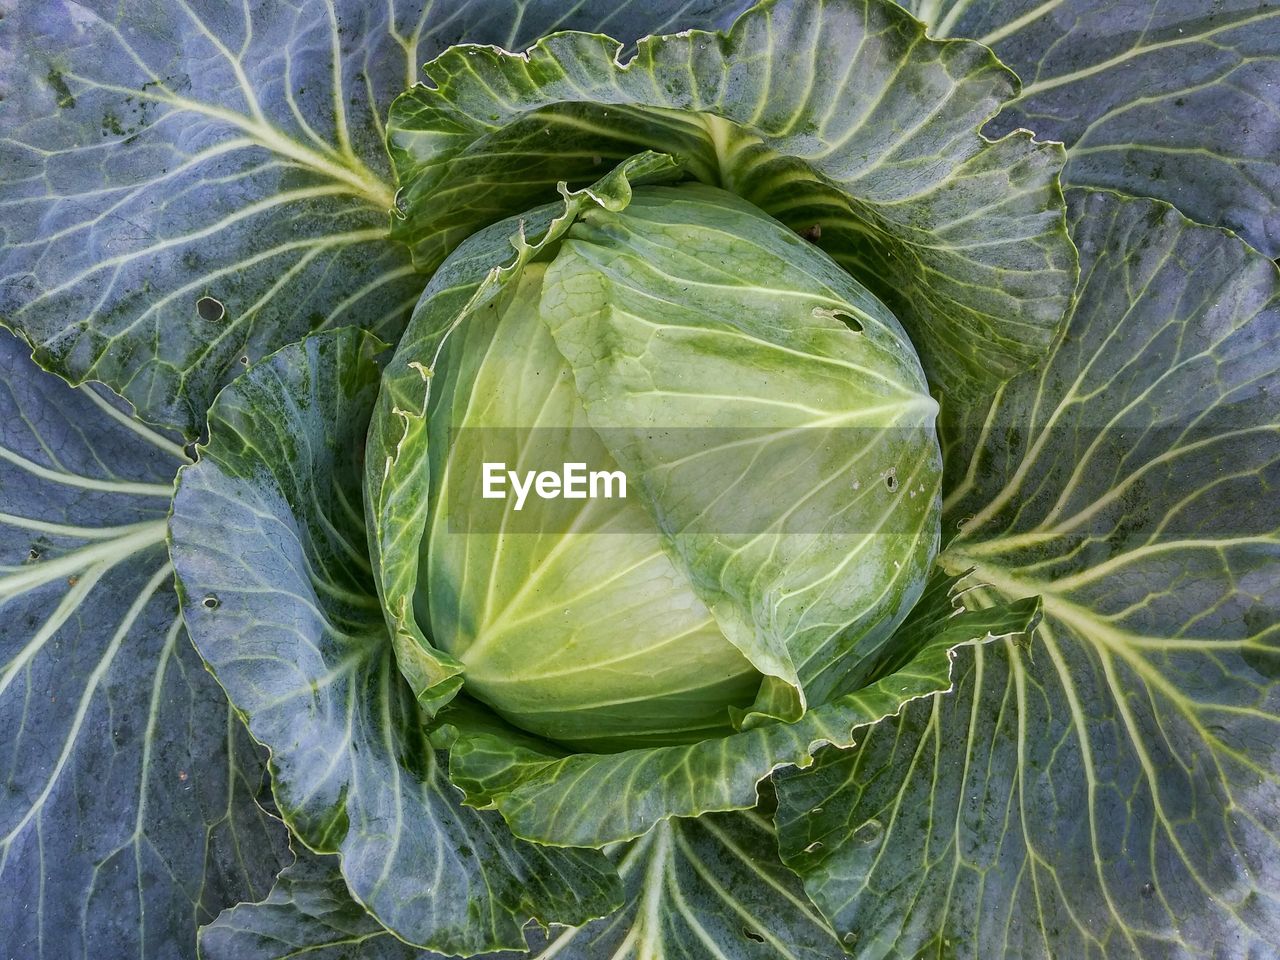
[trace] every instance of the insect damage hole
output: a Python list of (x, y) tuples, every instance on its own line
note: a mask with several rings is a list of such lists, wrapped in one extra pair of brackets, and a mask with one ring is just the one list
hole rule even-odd
[(745, 927), (742, 932), (744, 937), (753, 942), (761, 944), (765, 942), (765, 937), (761, 935), (754, 930)]
[(217, 608), (220, 602), (218, 598), (213, 594), (209, 594), (204, 597), (201, 604), (207, 609), (211, 610)]
[(841, 323), (852, 332), (859, 334), (864, 333), (864, 323), (848, 309), (816, 307), (812, 310), (812, 316), (832, 319)]
[(896, 492), (898, 485), (898, 480), (896, 476), (896, 467), (888, 470), (884, 476), (884, 480), (886, 487), (890, 493)]
[(196, 303), (196, 311), (201, 320), (208, 322), (218, 322), (224, 319), (226, 315), (226, 308), (222, 302), (210, 296), (201, 296)]

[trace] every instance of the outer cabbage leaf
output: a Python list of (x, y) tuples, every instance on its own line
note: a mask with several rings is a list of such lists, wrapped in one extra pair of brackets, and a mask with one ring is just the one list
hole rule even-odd
[(470, 0), (463, 2), (329, 0), (244, 4), (213, 0), (0, 0), (0, 77), (6, 121), (0, 140), (0, 310), (37, 345), (37, 361), (73, 381), (102, 380), (127, 396), (146, 419), (196, 435), (217, 389), (257, 358), (311, 330), (357, 323), (387, 338), (398, 335), (424, 283), (402, 247), (387, 240), (394, 193), (383, 142), (387, 106), (418, 77), (418, 63), (463, 38), (518, 48), (557, 27), (608, 29), (627, 40), (658, 30), (725, 23), (741, 3), (705, 10), (679, 0), (593, 0), (568, 7), (557, 0)]
[[(614, 847), (610, 852), (625, 883), (626, 902), (617, 913), (581, 927), (557, 928), (535, 936), (531, 953), (486, 954), (486, 960), (601, 960), (702, 960), (708, 956), (748, 960), (831, 960), (842, 953), (828, 928), (801, 891), (797, 879), (778, 859), (773, 825), (767, 816), (746, 812), (663, 824), (631, 845)], [(417, 950), (394, 938), (349, 898), (333, 858), (302, 852), (294, 865), (284, 871), (270, 896), (263, 902), (234, 906), (201, 931), (202, 960), (278, 960), (303, 955), (320, 960), (436, 960), (440, 955)]]
[(903, 5), (929, 23), (932, 35), (972, 37), (988, 45), (1021, 76), (1025, 86), (989, 126), (996, 134), (1022, 126), (1069, 144), (1064, 181), (1073, 185), (1103, 187), (1166, 200), (1199, 221), (1229, 227), (1271, 257), (1280, 256), (1280, 120), (1274, 107), (1280, 76), (1280, 6), (1255, 0), (1070, 0), (911, 0)]
[(906, 662), (858, 690), (812, 709), (797, 723), (773, 722), (731, 735), (687, 745), (632, 750), (620, 753), (568, 755), (460, 704), (443, 715), (438, 738), (450, 746), (450, 775), (472, 805), (498, 808), (518, 836), (555, 845), (598, 846), (639, 836), (661, 820), (755, 807), (758, 784), (780, 766), (808, 764), (817, 748), (827, 743), (846, 746), (861, 740), (865, 728), (896, 714), (909, 702), (951, 689), (950, 668), (957, 647), (1027, 632), (1038, 617), (1038, 600), (1030, 598), (981, 610), (959, 610), (951, 600), (954, 579), (937, 574), (894, 640)]
[[(782, 851), (836, 930), (857, 940), (859, 956), (916, 955), (1071, 957), (1266, 956), (1280, 940), (1280, 852), (1273, 813), (1280, 805), (1280, 532), (1275, 493), (1280, 474), (1280, 278), (1274, 266), (1228, 233), (1191, 223), (1163, 203), (1076, 190), (1068, 195), (1085, 277), (1069, 326), (1040, 371), (1014, 379), (986, 410), (955, 420), (970, 427), (947, 451), (954, 464), (974, 457), (946, 504), (960, 531), (941, 556), (946, 566), (976, 568), (973, 603), (995, 603), (1031, 591), (1043, 596), (1045, 618), (1032, 644), (1001, 644), (964, 656), (953, 697), (909, 706), (897, 722), (875, 728), (858, 747), (779, 780), (779, 822)], [(818, 836), (826, 847), (805, 853)]]
[(5, 956), (85, 958), (143, 955), (163, 960), (188, 957), (196, 926), (236, 900), (263, 895), (282, 861), (285, 830), (255, 802), (266, 788), (263, 759), (196, 656), (182, 627), (163, 541), (173, 475), (186, 458), (180, 445), (131, 419), (116, 399), (96, 387), (72, 388), (35, 367), (21, 341), (0, 329), (0, 722), (5, 746), (0, 764), (0, 942)]
[[(199, 955), (202, 960), (282, 960), (304, 956), (311, 960), (437, 960), (441, 955), (413, 947), (396, 938), (349, 895), (336, 856), (314, 854), (301, 848), (294, 863), (281, 872), (269, 895), (261, 901), (236, 904), (199, 930)], [(506, 952), (505, 957), (526, 956)]]
[(363, 442), (381, 371), (371, 358), (383, 345), (351, 329), (311, 337), (269, 357), (224, 391), (210, 412), (210, 440), (197, 463), (181, 472), (171, 520), (171, 545), (185, 617), (199, 650), (258, 740), (270, 748), (273, 786), (280, 813), (301, 840), (316, 852), (340, 854), (345, 881), (357, 900), (402, 939), (450, 954), (525, 947), (523, 928), (530, 917), (576, 924), (606, 914), (618, 906), (618, 878), (600, 854), (550, 850), (514, 840), (496, 815), (464, 809), (427, 740), (425, 719), (397, 669), (369, 569), (360, 504)]
[(893, 4), (874, 0), (769, 0), (743, 15), (725, 35), (692, 30), (640, 41), (632, 58), (620, 61), (622, 44), (605, 36), (581, 33), (551, 35), (521, 55), (472, 44), (453, 48), (425, 67), (433, 87), (416, 87), (394, 102), (387, 132), (405, 215), (392, 232), (412, 246), (418, 266), (432, 270), (461, 239), (509, 212), (542, 202), (560, 179), (575, 187), (593, 181), (605, 165), (647, 148), (673, 153), (696, 178), (730, 190), (818, 242), (887, 304), (908, 330), (935, 388), (982, 393), (1039, 357), (1052, 339), (1075, 283), (1076, 258), (1067, 236), (1057, 175), (1064, 157), (1059, 145), (1037, 143), (1024, 131), (990, 142), (976, 132), (1013, 94), (1017, 79), (979, 44), (927, 40), (922, 26)]

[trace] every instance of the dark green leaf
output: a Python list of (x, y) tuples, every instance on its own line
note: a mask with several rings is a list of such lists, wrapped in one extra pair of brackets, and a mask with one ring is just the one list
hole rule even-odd
[(380, 376), (372, 357), (382, 345), (365, 334), (349, 329), (315, 336), (272, 355), (223, 392), (210, 412), (210, 441), (197, 464), (182, 471), (171, 520), (172, 548), (186, 620), (201, 653), (258, 740), (269, 747), (276, 800), (285, 819), (311, 850), (341, 854), (343, 874), (354, 896), (385, 925), (410, 942), (451, 954), (524, 946), (523, 928), (530, 917), (576, 924), (606, 914), (617, 905), (617, 877), (599, 853), (544, 849), (514, 840), (497, 815), (462, 807), (426, 738), (426, 719), (398, 671), (369, 569), (361, 504), (364, 439)]
[(173, 476), (185, 458), (180, 445), (132, 420), (106, 392), (87, 387), (74, 390), (35, 367), (21, 341), (0, 329), (0, 729), (4, 730), (0, 775), (0, 947), (5, 957), (97, 958), (135, 956), (168, 960), (189, 957), (196, 927), (236, 900), (263, 895), (283, 858), (284, 829), (254, 802), (265, 790), (264, 762), (191, 647), (180, 620), (163, 538)]
[[(834, 960), (843, 953), (794, 876), (779, 860), (772, 822), (755, 811), (661, 824), (641, 839), (611, 851), (625, 884), (626, 900), (619, 912), (583, 926), (534, 933), (531, 954), (489, 954), (484, 960), (553, 960), (705, 960)], [(267, 900), (230, 909), (201, 931), (201, 960), (283, 960), (303, 956), (317, 960), (439, 960), (439, 955), (420, 951), (394, 938), (351, 899), (338, 872), (337, 860), (300, 851), (298, 862), (284, 871)]]
[(1023, 78), (1023, 90), (990, 125), (995, 134), (1027, 126), (1040, 137), (1064, 140), (1069, 146), (1064, 183), (1101, 187), (1170, 201), (1195, 220), (1229, 227), (1272, 257), (1280, 255), (1280, 118), (1275, 110), (1280, 77), (1280, 5), (1251, 0), (904, 0), (904, 5), (930, 24), (933, 35), (971, 37), (987, 44)]
[[(1190, 223), (1164, 203), (1072, 190), (1073, 233), (1082, 253), (1085, 279), (1070, 324), (1041, 370), (1013, 380), (985, 413), (966, 418), (975, 433), (950, 448), (978, 454), (947, 500), (951, 526), (962, 525), (941, 559), (951, 569), (976, 567), (975, 605), (1037, 592), (1046, 616), (1034, 642), (977, 649), (958, 666), (957, 695), (907, 707), (900, 721), (875, 728), (864, 742), (778, 784), (782, 852), (837, 930), (858, 940), (860, 954), (1124, 958), (1268, 955), (1280, 938), (1275, 815), (1280, 803), (1280, 524), (1274, 494), (1280, 475), (1280, 276), (1273, 265), (1228, 233)], [(804, 856), (804, 847), (817, 837), (831, 838), (823, 856)], [(874, 844), (858, 842), (860, 830), (883, 834)]]
[(646, 148), (668, 152), (683, 161), (691, 175), (740, 195), (795, 229), (809, 234), (890, 307), (909, 332), (935, 388), (982, 393), (1040, 357), (1055, 333), (1075, 282), (1076, 258), (1066, 234), (1058, 178), (1062, 149), (1017, 132), (992, 143), (976, 131), (1013, 94), (1015, 79), (986, 49), (973, 43), (928, 41), (918, 23), (884, 0), (772, 0), (749, 11), (724, 35), (693, 31), (641, 40), (634, 57), (621, 62), (621, 43), (587, 33), (553, 35), (519, 56), (479, 45), (453, 48), (425, 68), (434, 86), (413, 88), (394, 103), (388, 137), (405, 215), (392, 232), (412, 246), (418, 266), (431, 270), (465, 237), (495, 220), (545, 201), (560, 179), (582, 187), (618, 160)]
[(441, 955), (423, 951), (398, 940), (352, 899), (341, 874), (337, 856), (317, 855), (300, 847), (296, 861), (282, 872), (268, 896), (263, 901), (239, 904), (222, 912), (215, 921), (200, 929), (199, 952), (201, 960), (282, 960), (304, 956), (310, 960), (434, 960)]

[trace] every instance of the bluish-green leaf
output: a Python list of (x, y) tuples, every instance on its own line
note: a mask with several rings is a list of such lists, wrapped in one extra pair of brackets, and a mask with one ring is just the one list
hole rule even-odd
[(7, 957), (83, 958), (139, 956), (168, 960), (190, 957), (196, 926), (237, 900), (263, 896), (283, 858), (284, 829), (255, 802), (266, 790), (263, 760), (192, 649), (181, 623), (163, 536), (174, 474), (186, 458), (180, 445), (131, 419), (117, 400), (95, 387), (72, 388), (36, 367), (21, 341), (0, 329), (0, 730), (4, 730), (0, 768), (0, 951)]
[(199, 931), (199, 960), (282, 960), (304, 957), (308, 960), (439, 960), (441, 955), (417, 949), (396, 938), (349, 895), (336, 856), (314, 854), (301, 847), (294, 863), (281, 872), (269, 895), (260, 901), (241, 903), (226, 910)]
[(381, 374), (372, 358), (382, 345), (367, 335), (350, 329), (310, 337), (271, 356), (222, 393), (210, 414), (210, 440), (198, 462), (181, 473), (171, 521), (171, 546), (188, 624), (200, 652), (255, 736), (270, 749), (273, 784), (280, 813), (310, 849), (340, 855), (344, 877), (355, 898), (403, 939), (447, 954), (524, 947), (523, 929), (530, 918), (577, 924), (608, 913), (618, 904), (617, 876), (600, 854), (539, 848), (513, 839), (498, 816), (464, 808), (427, 741), (426, 719), (396, 665), (369, 567), (361, 502), (365, 433)]
[(1058, 174), (1064, 157), (1060, 145), (1035, 142), (1024, 130), (990, 142), (976, 132), (1014, 93), (1016, 79), (980, 44), (926, 40), (922, 26), (886, 0), (768, 0), (743, 15), (725, 35), (694, 30), (642, 40), (628, 59), (619, 42), (597, 34), (575, 33), (548, 37), (521, 55), (481, 46), (455, 47), (425, 67), (433, 86), (414, 88), (395, 102), (389, 122), (389, 146), (401, 185), (401, 219), (392, 232), (412, 246), (418, 266), (430, 270), (467, 235), (501, 217), (545, 201), (560, 179), (580, 187), (623, 158), (648, 147), (678, 156), (691, 176), (730, 190), (818, 242), (890, 307), (912, 337), (935, 388), (980, 394), (1037, 359), (1054, 336), (1076, 278), (1076, 256), (1066, 236)]
[(0, 312), (36, 342), (39, 362), (72, 380), (101, 379), (127, 396), (146, 419), (196, 435), (217, 389), (250, 362), (312, 330), (355, 323), (389, 338), (400, 332), (424, 282), (401, 247), (387, 239), (394, 189), (382, 139), (389, 101), (420, 78), (419, 64), (461, 39), (518, 48), (556, 27), (608, 28), (629, 41), (652, 31), (721, 23), (737, 5), (702, 11), (677, 0), (594, 0), (568, 8), (557, 0), (386, 1), (342, 0), (242, 3), (225, 0), (47, 0), (0, 0), (0, 86), (4, 91), (4, 129), (0, 139)]
[(928, 22), (934, 36), (970, 37), (987, 44), (1023, 79), (1022, 91), (989, 126), (995, 134), (1027, 126), (1040, 137), (1064, 140), (1069, 147), (1064, 183), (1100, 187), (1168, 200), (1195, 220), (1230, 227), (1271, 257), (1280, 256), (1280, 119), (1275, 108), (1280, 80), (1280, 5), (1251, 0), (904, 0), (904, 6)]
[[(976, 450), (948, 498), (949, 526), (959, 531), (941, 557), (950, 569), (975, 568), (974, 605), (1035, 592), (1043, 597), (1045, 619), (1031, 644), (1005, 643), (963, 655), (954, 696), (909, 706), (900, 721), (875, 728), (860, 746), (780, 781), (779, 825), (784, 857), (805, 876), (807, 890), (840, 933), (854, 936), (862, 956), (913, 955), (1146, 958), (1267, 956), (1280, 939), (1275, 811), (1280, 808), (1280, 557), (1280, 273), (1230, 233), (1193, 224), (1163, 203), (1072, 190), (1073, 234), (1082, 253), (1085, 279), (1069, 326), (1042, 368), (1009, 383), (988, 410), (964, 419), (972, 431), (951, 444), (950, 460)], [(832, 839), (817, 856), (803, 851), (816, 838)], [(878, 834), (875, 845), (857, 842), (866, 830)]]

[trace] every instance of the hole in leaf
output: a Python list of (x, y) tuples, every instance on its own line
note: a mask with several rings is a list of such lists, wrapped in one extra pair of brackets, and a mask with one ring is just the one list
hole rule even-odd
[(896, 491), (898, 487), (898, 481), (896, 475), (896, 468), (891, 468), (885, 475), (885, 483), (887, 488), (891, 493)]
[(853, 315), (840, 310), (832, 311), (833, 318), (842, 322), (854, 333), (864, 333), (864, 327), (861, 321)]
[(248, 356), (243, 355), (239, 358), (239, 362), (243, 365), (247, 367), (250, 363)]
[(201, 604), (206, 608), (211, 610), (217, 608), (220, 601), (215, 595), (209, 594), (204, 597)]
[(212, 297), (202, 296), (196, 302), (197, 315), (206, 322), (218, 322), (224, 319), (226, 315), (226, 309), (222, 302)]
[(756, 943), (765, 943), (765, 938), (755, 931), (744, 927), (743, 932), (744, 937)]
[(815, 317), (828, 318), (838, 321), (854, 333), (864, 333), (864, 325), (860, 319), (848, 311), (838, 308), (814, 307), (810, 314)]

